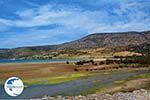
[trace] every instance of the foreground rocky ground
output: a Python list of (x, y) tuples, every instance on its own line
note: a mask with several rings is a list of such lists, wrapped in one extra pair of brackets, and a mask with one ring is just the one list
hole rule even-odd
[(150, 100), (150, 90), (140, 89), (141, 90), (136, 90), (132, 92), (126, 92), (122, 93), (124, 92), (119, 92), (112, 94), (103, 94), (99, 95), (93, 94), (85, 96), (80, 96), (82, 95), (76, 96), (64, 96), (66, 97), (59, 96), (55, 97), (45, 96), (41, 99), (44, 100)]

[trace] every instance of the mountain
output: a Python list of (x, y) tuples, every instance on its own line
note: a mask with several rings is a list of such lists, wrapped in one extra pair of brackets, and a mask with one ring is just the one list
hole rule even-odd
[(131, 48), (145, 44), (149, 44), (150, 42), (150, 31), (145, 31), (143, 32), (125, 32), (107, 33), (97, 33), (91, 34), (87, 36), (77, 40), (61, 44), (57, 45), (38, 46), (30, 47), (22, 47), (10, 49), (0, 49), (0, 58), (12, 58), (35, 57), (39, 56), (38, 57), (46, 56), (44, 57), (56, 56), (61, 53), (68, 53), (77, 51), (83, 49), (89, 49), (102, 48), (117, 49), (115, 48), (126, 47), (124, 48), (133, 47)]
[(130, 51), (134, 51), (140, 53), (147, 55), (150, 55), (150, 43), (146, 43), (142, 44), (134, 46), (130, 46)]
[(67, 49), (65, 48), (69, 49), (71, 48), (74, 49), (79, 49), (96, 48), (109, 48), (122, 46), (137, 45), (150, 42), (150, 31), (146, 31), (144, 32), (129, 32), (107, 33), (97, 33), (89, 35), (78, 40), (66, 43), (59, 45), (59, 49)]

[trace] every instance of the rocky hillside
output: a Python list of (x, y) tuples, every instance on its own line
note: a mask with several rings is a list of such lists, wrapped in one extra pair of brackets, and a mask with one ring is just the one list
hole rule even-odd
[(129, 46), (135, 47), (144, 44), (149, 44), (150, 42), (150, 31), (145, 31), (143, 32), (127, 32), (109, 33), (97, 33), (91, 34), (87, 36), (77, 40), (69, 42), (63, 44), (55, 45), (40, 46), (30, 47), (23, 47), (11, 49), (0, 49), (0, 58), (17, 58), (33, 56), (39, 55), (44, 56), (50, 55), (49, 56), (53, 55), (53, 56), (59, 52), (65, 52), (69, 51), (71, 52), (75, 50), (86, 49), (103, 48), (109, 48), (126, 47), (131, 47)]
[(133, 45), (137, 45), (145, 43), (150, 42), (150, 31), (146, 31), (144, 32), (130, 32), (114, 33), (97, 33), (89, 35), (78, 40), (67, 43), (60, 45), (59, 49), (60, 48), (74, 48), (78, 49), (89, 48), (96, 48), (107, 47), (105, 48), (110, 47), (110, 48), (114, 47), (125, 46)]
[(150, 55), (150, 43), (146, 43), (142, 44), (134, 46), (130, 46), (130, 50), (133, 51), (144, 54), (149, 55)]

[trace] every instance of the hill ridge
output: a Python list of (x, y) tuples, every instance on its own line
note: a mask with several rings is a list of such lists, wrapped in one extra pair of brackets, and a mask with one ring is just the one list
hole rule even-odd
[(64, 51), (64, 52), (69, 50), (70, 51), (74, 50), (87, 49), (104, 48), (112, 48), (123, 47), (134, 46), (138, 46), (144, 44), (149, 44), (150, 42), (150, 31), (137, 32), (133, 32), (134, 31), (130, 32), (120, 32), (98, 33), (90, 34), (77, 40), (71, 41), (72, 42), (68, 42), (61, 44), (55, 45), (37, 46), (25, 47), (21, 47), (10, 49), (0, 49), (0, 58), (3, 58), (24, 57), (38, 55), (51, 55), (51, 53), (55, 52), (59, 52)]

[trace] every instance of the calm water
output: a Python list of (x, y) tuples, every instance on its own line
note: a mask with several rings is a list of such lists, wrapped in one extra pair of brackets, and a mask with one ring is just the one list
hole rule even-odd
[(52, 59), (46, 60), (32, 59), (25, 60), (19, 59), (14, 60), (8, 59), (0, 59), (0, 64), (14, 63), (40, 63), (49, 62), (53, 63), (58, 62), (64, 62), (69, 61), (72, 62), (81, 60), (76, 58), (72, 58), (70, 59)]
[[(0, 85), (0, 99), (21, 99), (38, 98), (43, 97), (45, 95), (55, 96), (60, 95), (64, 96), (67, 95), (78, 95), (86, 92), (87, 91), (92, 90), (94, 88), (98, 88), (98, 89), (104, 86), (109, 86), (115, 83), (114, 82), (114, 81), (121, 80), (125, 80), (136, 75), (138, 75), (144, 73), (150, 73), (150, 71), (137, 71), (135, 72), (118, 72), (106, 75), (98, 75), (90, 77), (80, 79), (69, 82), (59, 84), (51, 85), (33, 85), (28, 87), (24, 89), (23, 93), (19, 96), (14, 98), (15, 97), (11, 97), (6, 94), (3, 88), (3, 85)], [(96, 80), (98, 82), (93, 82)]]

